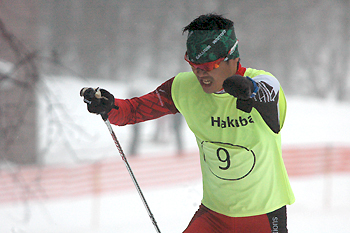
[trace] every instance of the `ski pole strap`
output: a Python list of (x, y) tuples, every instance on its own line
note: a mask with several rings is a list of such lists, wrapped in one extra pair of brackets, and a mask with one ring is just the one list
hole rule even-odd
[(252, 93), (250, 97), (251, 98), (253, 98), (257, 93), (259, 89), (259, 88), (256, 82), (251, 78), (247, 76), (245, 77), (252, 81), (253, 85), (253, 89), (254, 88)]

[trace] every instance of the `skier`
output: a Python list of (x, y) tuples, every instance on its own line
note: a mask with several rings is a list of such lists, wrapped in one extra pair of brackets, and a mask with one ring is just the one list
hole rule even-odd
[(208, 14), (199, 16), (183, 29), (183, 33), (188, 32), (185, 59), (192, 68), (192, 72), (180, 73), (165, 82), (148, 94), (130, 99), (118, 99), (104, 89), (99, 90), (98, 95), (91, 97), (85, 93), (86, 88), (82, 89), (81, 94), (88, 99), (87, 107), (89, 112), (99, 114), (113, 124), (121, 126), (155, 119), (168, 114), (182, 113), (198, 144), (203, 184), (203, 198), (198, 210), (183, 233), (228, 233), (254, 233), (287, 232), (286, 205), (292, 204), (295, 200), (282, 157), (281, 146), (281, 131), (286, 113), (286, 100), (282, 89), (277, 79), (269, 72), (243, 67), (240, 62), (238, 43), (232, 21), (218, 14)]

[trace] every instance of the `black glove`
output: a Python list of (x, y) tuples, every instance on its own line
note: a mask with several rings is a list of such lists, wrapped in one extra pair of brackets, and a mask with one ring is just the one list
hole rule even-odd
[(79, 95), (84, 97), (84, 102), (87, 103), (87, 108), (90, 113), (93, 113), (100, 114), (103, 119), (103, 120), (107, 120), (108, 116), (108, 114), (111, 110), (113, 108), (118, 109), (118, 107), (114, 105), (114, 96), (106, 90), (97, 88), (91, 88), (84, 87), (86, 88), (82, 88)]
[(251, 97), (254, 90), (254, 86), (253, 82), (249, 78), (238, 75), (233, 75), (225, 80), (223, 84), (223, 87), (226, 92), (235, 97), (239, 99), (247, 100)]

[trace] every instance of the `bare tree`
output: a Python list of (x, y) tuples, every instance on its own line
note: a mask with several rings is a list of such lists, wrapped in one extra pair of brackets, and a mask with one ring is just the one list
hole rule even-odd
[(35, 127), (36, 123), (36, 108), (34, 90), (39, 77), (37, 67), (35, 61), (36, 53), (27, 50), (25, 46), (8, 30), (0, 18), (0, 42), (7, 45), (6, 50), (0, 51), (8, 51), (4, 54), (0, 52), (0, 57), (8, 62), (4, 70), (0, 70), (0, 135), (1, 139), (0, 143), (1, 159), (7, 161), (11, 161), (17, 163), (33, 163), (37, 162), (36, 139), (35, 140), (36, 131)]
[(350, 14), (349, 16), (350, 8), (350, 1), (345, 0), (340, 1), (339, 8), (340, 8), (339, 17), (339, 28), (338, 32), (334, 36), (339, 38), (338, 43), (333, 51), (333, 54), (330, 56), (336, 61), (328, 68), (334, 72), (329, 79), (334, 79), (336, 95), (336, 98), (341, 101), (346, 100), (349, 98), (348, 92), (348, 88), (347, 84), (349, 80), (350, 52)]
[(297, 51), (298, 59), (297, 70), (304, 74), (299, 80), (295, 80), (294, 85), (298, 86), (298, 90), (303, 94), (311, 95), (323, 98), (329, 96), (331, 92), (337, 92), (338, 99), (345, 98), (347, 73), (349, 61), (348, 54), (348, 33), (349, 27), (347, 24), (347, 19), (348, 7), (342, 6), (336, 2), (321, 1), (317, 5), (311, 4), (305, 8), (309, 14), (303, 17), (304, 25), (298, 32), (300, 41), (300, 50)]

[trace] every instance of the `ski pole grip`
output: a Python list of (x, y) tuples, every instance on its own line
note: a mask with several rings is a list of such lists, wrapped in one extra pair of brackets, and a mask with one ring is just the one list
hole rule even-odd
[(91, 88), (85, 88), (87, 87), (83, 88), (82, 88), (80, 92), (80, 96), (84, 97), (84, 102), (88, 104), (91, 104), (93, 99), (95, 98), (95, 99), (99, 100), (99, 98), (96, 98), (96, 92), (99, 91), (99, 88), (94, 89), (90, 87)]

